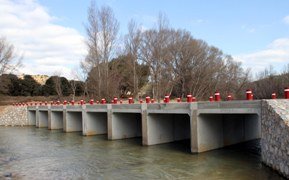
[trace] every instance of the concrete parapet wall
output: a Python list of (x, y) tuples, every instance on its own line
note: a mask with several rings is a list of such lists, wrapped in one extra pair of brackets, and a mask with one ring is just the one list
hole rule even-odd
[(282, 174), (289, 179), (289, 100), (264, 100), (262, 103), (262, 137), (261, 142), (262, 158), (262, 162), (276, 170)]

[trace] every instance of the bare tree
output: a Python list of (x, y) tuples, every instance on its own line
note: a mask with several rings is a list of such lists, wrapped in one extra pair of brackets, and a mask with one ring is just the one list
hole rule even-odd
[(119, 28), (119, 24), (115, 17), (111, 8), (107, 6), (104, 6), (99, 9), (95, 6), (95, 1), (92, 1), (90, 6), (88, 10), (88, 24), (86, 27), (87, 35), (87, 39), (86, 43), (88, 48), (88, 54), (83, 63), (82, 62), (83, 66), (89, 67), (89, 72), (96, 67), (96, 70), (94, 70), (94, 74), (90, 74), (90, 77), (94, 77), (90, 80), (97, 80), (93, 83), (97, 85), (97, 96), (101, 97), (102, 95), (106, 96), (109, 88), (110, 82), (108, 81), (109, 75), (109, 70), (108, 63), (111, 59), (113, 57)]
[(21, 66), (22, 56), (18, 57), (17, 56), (13, 45), (8, 42), (4, 37), (0, 37), (0, 75), (2, 75), (4, 73), (10, 73), (20, 66)]
[(169, 34), (168, 21), (166, 17), (162, 14), (159, 14), (158, 22), (157, 25), (157, 29), (148, 30), (143, 33), (143, 38), (141, 46), (141, 60), (145, 63), (150, 67), (152, 85), (152, 89), (153, 97), (159, 101), (160, 101), (161, 90), (160, 83), (161, 78), (162, 74), (161, 74), (163, 66), (164, 65), (167, 54), (168, 39)]
[(129, 65), (132, 66), (133, 72), (133, 92), (134, 96), (137, 96), (138, 92), (138, 85), (136, 67), (137, 62), (138, 64), (138, 59), (141, 42), (141, 32), (140, 28), (136, 23), (135, 21), (131, 20), (128, 25), (128, 33), (125, 38), (125, 42), (127, 54), (129, 54), (131, 58), (131, 61)]

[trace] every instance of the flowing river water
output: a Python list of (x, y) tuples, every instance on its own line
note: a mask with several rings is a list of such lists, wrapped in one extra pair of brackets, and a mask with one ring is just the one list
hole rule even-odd
[(284, 179), (274, 171), (262, 164), (261, 162), (259, 141), (253, 141), (221, 149), (199, 154), (191, 154), (189, 142), (184, 141), (152, 146), (141, 146), (141, 138), (112, 141), (107, 140), (106, 135), (89, 136), (87, 137), (81, 135), (81, 133), (64, 133), (61, 131), (50, 131), (45, 128), (25, 127), (0, 127), (0, 179), (4, 178), (9, 179), (98, 179), (199, 179), (203, 180), (212, 179), (252, 179), (256, 180), (261, 179)]

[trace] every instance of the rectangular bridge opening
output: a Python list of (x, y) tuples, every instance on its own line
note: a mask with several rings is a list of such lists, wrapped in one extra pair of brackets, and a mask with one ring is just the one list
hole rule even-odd
[(28, 117), (29, 125), (36, 125), (36, 111), (34, 110), (35, 111), (29, 110), (28, 111)]
[(145, 145), (152, 145), (166, 143), (183, 140), (185, 140), (181, 142), (184, 143), (187, 149), (190, 150), (190, 141), (191, 135), (190, 116), (187, 114), (148, 114), (147, 121), (147, 130), (148, 134), (147, 141)]
[(66, 115), (66, 123), (65, 132), (74, 132), (81, 131), (83, 130), (82, 123), (82, 112), (67, 112)]
[(40, 128), (48, 127), (48, 111), (43, 111), (39, 110), (39, 113), (38, 126)]
[(198, 152), (202, 152), (219, 148), (247, 141), (261, 138), (261, 128), (260, 119), (257, 114), (200, 114), (198, 120)]
[(48, 129), (54, 130), (63, 129), (63, 112), (57, 111), (51, 111), (51, 116), (50, 121), (48, 125)]
[(86, 115), (86, 117), (84, 125), (85, 126), (83, 132), (84, 135), (94, 135), (103, 134), (107, 134), (107, 113), (105, 112), (87, 112)]
[(111, 128), (111, 134), (109, 135), (109, 139), (124, 139), (128, 138), (141, 137), (142, 135), (142, 127), (141, 114), (139, 113), (112, 113)]

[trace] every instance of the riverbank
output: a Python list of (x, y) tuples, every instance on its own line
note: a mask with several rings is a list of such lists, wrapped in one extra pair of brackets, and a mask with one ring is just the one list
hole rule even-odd
[(28, 125), (27, 111), (27, 107), (19, 107), (15, 108), (14, 106), (0, 106), (0, 126), (24, 126)]

